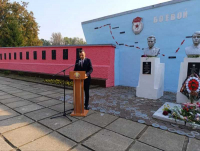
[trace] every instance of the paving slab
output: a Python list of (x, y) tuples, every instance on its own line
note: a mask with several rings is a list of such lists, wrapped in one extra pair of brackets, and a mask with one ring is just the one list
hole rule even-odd
[[(43, 120), (40, 120), (39, 123), (41, 123), (46, 126), (54, 130), (56, 130), (67, 125), (71, 124), (73, 122), (78, 120), (78, 119), (68, 116), (67, 117), (73, 121), (71, 123), (66, 117), (62, 116), (61, 117), (53, 118), (54, 119), (47, 118)], [(57, 115), (61, 115), (63, 114), (59, 114)]]
[(14, 90), (10, 90), (9, 93), (12, 94), (25, 92), (23, 90), (15, 89)]
[(38, 94), (47, 96), (51, 94), (57, 93), (58, 92), (50, 91), (44, 91), (46, 92), (42, 92), (38, 93)]
[(4, 95), (8, 95), (6, 94), (8, 93), (0, 91), (0, 96)]
[(20, 95), (21, 98), (26, 99), (30, 99), (38, 97), (39, 97), (41, 96), (36, 94), (32, 94), (30, 95)]
[(72, 149), (71, 151), (92, 151), (90, 150), (85, 147), (81, 145), (78, 145), (78, 146)]
[[(64, 103), (60, 104), (54, 106), (51, 106), (50, 108), (59, 112), (63, 112), (64, 108)], [(65, 105), (65, 111), (73, 109), (75, 107), (71, 104), (67, 103)]]
[(1, 111), (0, 114), (0, 121), (6, 119), (19, 115), (18, 113), (11, 109), (5, 111)]
[[(18, 80), (14, 80), (13, 82), (12, 80), (12, 86), (16, 88), (21, 88), (25, 86), (26, 85), (22, 84), (22, 81), (19, 82)], [(9, 80), (11, 80), (10, 78)]]
[(131, 145), (131, 148), (127, 151), (162, 151), (158, 149), (145, 144), (140, 142), (136, 141), (132, 147)]
[(38, 88), (43, 88), (44, 89), (48, 87), (51, 87), (43, 84), (38, 84), (38, 83), (32, 86)]
[(21, 147), (20, 148), (21, 151), (35, 150), (40, 151), (38, 150), (43, 151), (66, 151), (70, 149), (76, 145), (76, 143), (69, 139), (61, 135), (56, 132), (54, 132), (50, 134), (36, 140), (32, 142)]
[(2, 86), (1, 84), (0, 90), (6, 92), (5, 90), (11, 87), (8, 86), (3, 84)]
[(8, 99), (12, 98), (16, 97), (15, 96), (7, 94), (5, 95), (0, 96), (0, 100)]
[(7, 87), (9, 88), (5, 88), (1, 91), (7, 92), (5, 93), (9, 93), (6, 95), (11, 95), (13, 93), (9, 92), (15, 90), (14, 88)]
[(8, 106), (11, 108), (15, 108), (28, 105), (30, 104), (34, 104), (32, 102), (25, 100), (21, 101), (19, 101), (6, 104)]
[(13, 149), (1, 136), (0, 138), (0, 150), (3, 151), (9, 151)]
[(45, 127), (40, 124), (36, 123), (33, 123), (33, 124), (26, 126), (10, 131), (3, 134), (4, 137), (7, 138), (10, 142), (17, 147), (19, 147), (26, 144), (31, 142), (51, 132), (51, 130)]
[[(59, 93), (63, 95), (64, 93), (64, 89), (58, 89), (53, 91)], [(67, 95), (68, 94), (72, 94), (73, 92), (73, 90), (65, 90), (65, 94)]]
[(0, 104), (0, 112), (3, 111), (9, 110), (10, 108), (4, 105)]
[(8, 131), (13, 130), (20, 127), (33, 123), (34, 121), (30, 119), (29, 118), (22, 115), (8, 119), (4, 120), (3, 119), (0, 123), (0, 133), (4, 133)]
[(187, 151), (200, 151), (200, 141), (196, 139), (190, 138), (189, 141), (187, 148)]
[(29, 99), (31, 101), (36, 103), (39, 102), (50, 100), (51, 98), (43, 96), (40, 96), (40, 97)]
[(66, 136), (77, 142), (79, 142), (83, 140), (99, 130), (101, 129), (98, 127), (83, 121), (79, 121), (81, 120), (77, 121), (58, 130), (57, 131)]
[(25, 114), (25, 115), (31, 118), (32, 119), (33, 119), (37, 121), (45, 118), (50, 117), (58, 113), (59, 113), (59, 112), (46, 108), (38, 110)]
[(24, 99), (17, 97), (13, 97), (15, 98), (3, 99), (5, 100), (0, 100), (1, 103), (6, 104), (10, 103), (24, 100)]
[(33, 93), (24, 91), (19, 93), (13, 94), (16, 96), (20, 96), (18, 97), (23, 96), (27, 96), (35, 94)]
[(101, 113), (97, 112), (99, 113), (95, 113), (88, 116), (83, 119), (83, 120), (96, 125), (101, 127), (105, 127), (106, 126), (118, 118), (118, 117), (112, 115)]
[(128, 138), (116, 133), (112, 132), (108, 130), (104, 129), (94, 135), (84, 142), (82, 143), (86, 146), (96, 151), (125, 151), (133, 141), (133, 139)]
[(123, 135), (134, 139), (135, 138), (136, 138), (141, 131), (146, 127), (146, 125), (138, 123), (128, 120), (120, 118), (118, 119), (106, 127), (106, 129), (108, 129), (115, 132)]
[(15, 108), (15, 110), (23, 114), (26, 113), (37, 110), (44, 108), (45, 107), (35, 104), (29, 104), (31, 105), (24, 106), (17, 108)]
[[(43, 85), (40, 87), (46, 90), (53, 91), (59, 89), (59, 88), (52, 86), (47, 85)], [(34, 85), (34, 87), (35, 87), (35, 86)]]
[(31, 86), (25, 86), (27, 87), (23, 88), (23, 90), (28, 92), (33, 93), (32, 91), (36, 90), (40, 90), (41, 93), (41, 89), (40, 88), (36, 88)]
[(155, 147), (163, 150), (173, 151), (171, 150), (178, 151), (182, 151), (183, 146), (185, 138), (185, 136), (183, 136), (172, 133), (162, 130), (156, 128), (148, 127), (148, 128), (139, 139), (140, 141)]
[(41, 96), (30, 92), (25, 92), (25, 91), (21, 93), (15, 93), (14, 95), (24, 99), (29, 99), (39, 97)]
[(24, 85), (24, 86), (18, 88), (21, 90), (23, 90), (23, 92), (27, 92), (31, 93), (33, 92), (29, 91), (35, 89), (33, 87), (28, 85)]
[(57, 93), (53, 93), (55, 94), (50, 94), (47, 96), (55, 99), (60, 99), (61, 96), (62, 98), (63, 94)]
[(35, 84), (33, 87), (39, 88), (47, 90), (52, 90), (53, 88), (53, 90), (58, 88), (48, 85), (40, 84)]
[(39, 93), (47, 91), (48, 90), (46, 90), (39, 88), (33, 88), (35, 89), (31, 88), (30, 90), (26, 90), (30, 92), (39, 94)]
[(53, 106), (58, 104), (62, 104), (64, 102), (54, 99), (53, 99), (46, 101), (37, 103), (37, 104), (47, 107)]

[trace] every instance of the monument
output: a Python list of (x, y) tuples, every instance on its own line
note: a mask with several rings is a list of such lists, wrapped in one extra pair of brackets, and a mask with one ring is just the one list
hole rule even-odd
[(140, 73), (138, 85), (136, 89), (136, 96), (139, 97), (151, 99), (157, 99), (163, 96), (164, 86), (164, 71), (165, 65), (162, 63), (160, 63), (160, 58), (157, 57), (161, 49), (154, 47), (156, 40), (155, 36), (151, 36), (147, 38), (148, 44), (148, 48), (145, 48), (144, 50), (144, 54), (141, 58), (140, 69)]
[(147, 38), (148, 44), (149, 47), (144, 49), (144, 56), (151, 57), (157, 57), (160, 51), (160, 49), (155, 47), (154, 46), (156, 42), (156, 40), (155, 36), (151, 35), (153, 36), (151, 36)]
[[(187, 79), (188, 77), (192, 75), (196, 75), (198, 78), (200, 75), (200, 31), (196, 31), (193, 35), (193, 37), (192, 35), (193, 45), (185, 48), (185, 52), (187, 56), (187, 57), (184, 58), (184, 62), (181, 63), (179, 76), (179, 80), (177, 94), (176, 99), (178, 104), (179, 103), (184, 103), (189, 102), (189, 95), (184, 94), (183, 92), (183, 88), (184, 84), (186, 85), (188, 83), (185, 83)], [(190, 90), (188, 90), (188, 93), (190, 93)]]
[(200, 31), (196, 31), (193, 35), (192, 37), (193, 43), (193, 45), (188, 47), (186, 47), (185, 51), (187, 56), (189, 57), (187, 58), (195, 57), (199, 57), (200, 55)]

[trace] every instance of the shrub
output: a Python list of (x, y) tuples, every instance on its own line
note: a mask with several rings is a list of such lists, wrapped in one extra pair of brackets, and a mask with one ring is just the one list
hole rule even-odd
[(22, 72), (18, 71), (18, 75), (20, 76), (24, 76), (24, 72)]
[(8, 75), (12, 72), (10, 71), (3, 71), (3, 74)]
[[(56, 79), (44, 79), (44, 81), (42, 82), (49, 83), (59, 85), (64, 85), (64, 80)], [(73, 86), (73, 81), (65, 81), (65, 85), (68, 86)]]

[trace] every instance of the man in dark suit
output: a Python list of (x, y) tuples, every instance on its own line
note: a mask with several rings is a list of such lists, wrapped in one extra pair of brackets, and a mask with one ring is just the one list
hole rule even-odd
[(90, 74), (93, 72), (93, 68), (92, 65), (91, 60), (85, 57), (85, 55), (86, 55), (84, 50), (81, 50), (79, 53), (80, 59), (78, 59), (76, 60), (76, 64), (74, 70), (75, 71), (86, 71), (86, 75), (87, 79), (84, 80), (84, 84), (85, 98), (85, 109), (88, 110), (90, 109), (88, 108), (89, 102), (89, 90), (91, 78)]

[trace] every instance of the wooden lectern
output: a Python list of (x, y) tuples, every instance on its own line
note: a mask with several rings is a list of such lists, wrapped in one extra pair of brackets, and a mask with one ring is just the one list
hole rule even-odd
[(74, 110), (71, 114), (71, 116), (86, 116), (89, 110), (84, 110), (84, 79), (88, 78), (85, 76), (86, 72), (84, 71), (71, 71), (69, 75), (70, 79), (73, 79), (73, 90), (74, 100), (73, 98), (74, 102)]

